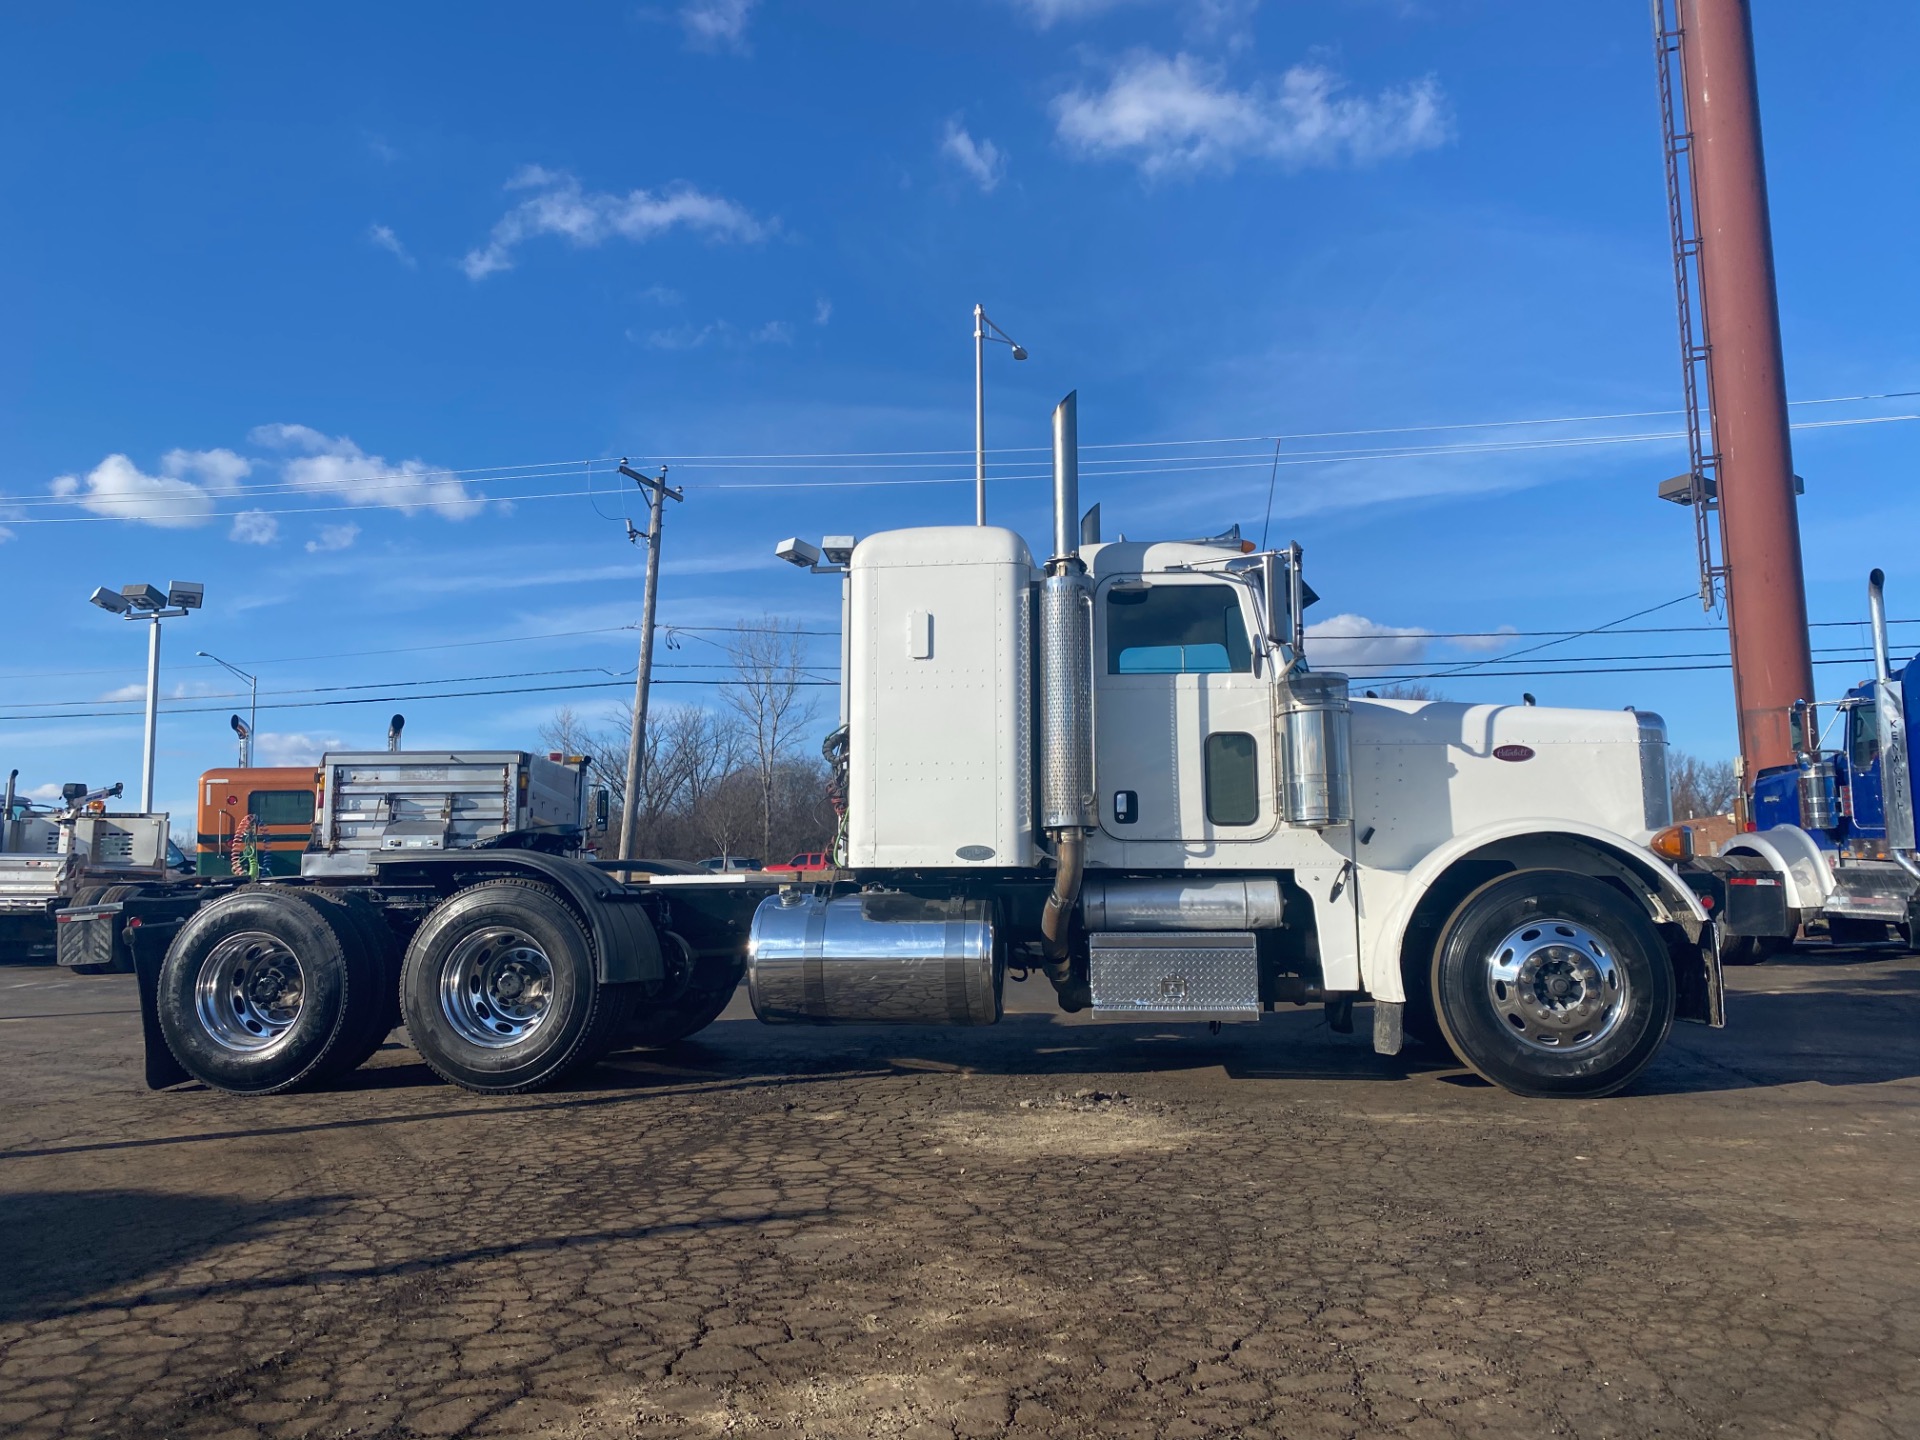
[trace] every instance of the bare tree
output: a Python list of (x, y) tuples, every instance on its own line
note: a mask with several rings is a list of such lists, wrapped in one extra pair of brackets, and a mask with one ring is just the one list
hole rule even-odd
[(813, 704), (803, 690), (805, 641), (795, 626), (768, 616), (756, 625), (741, 624), (728, 646), (736, 677), (721, 690), (724, 700), (741, 722), (743, 744), (758, 783), (761, 806), (761, 851), (769, 860), (774, 831), (775, 792), (780, 765), (794, 753), (798, 740), (814, 718)]
[(1683, 751), (1671, 750), (1669, 756), (1669, 776), (1673, 818), (1677, 821), (1724, 815), (1733, 808), (1737, 787), (1733, 764), (1728, 761), (1709, 761)]

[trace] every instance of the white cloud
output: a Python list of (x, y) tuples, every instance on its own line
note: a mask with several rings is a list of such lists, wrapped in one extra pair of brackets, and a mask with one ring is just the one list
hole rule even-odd
[(509, 190), (534, 192), (507, 212), (494, 226), (486, 245), (468, 252), (461, 264), (468, 277), (476, 281), (512, 267), (515, 249), (530, 239), (544, 235), (560, 236), (577, 247), (595, 247), (614, 237), (639, 243), (679, 227), (712, 239), (751, 242), (764, 238), (770, 227), (732, 201), (677, 182), (659, 191), (636, 189), (623, 195), (584, 191), (575, 176), (529, 165), (506, 186)]
[(688, 324), (651, 331), (642, 336), (629, 331), (627, 337), (656, 350), (675, 351), (698, 349), (711, 344), (727, 349), (737, 349), (770, 344), (789, 345), (793, 344), (793, 327), (788, 321), (772, 320), (745, 333), (727, 320), (718, 320), (701, 325)]
[(1072, 151), (1088, 158), (1129, 158), (1149, 177), (1171, 173), (1230, 169), (1241, 158), (1268, 159), (1289, 169), (1346, 164), (1363, 165), (1438, 147), (1452, 136), (1448, 107), (1438, 82), (1432, 76), (1369, 96), (1343, 94), (1347, 82), (1333, 72), (1316, 64), (1295, 65), (1273, 82), (1262, 81), (1242, 90), (1227, 83), (1222, 70), (1182, 53), (1170, 58), (1141, 50), (1120, 64), (1098, 93), (1077, 88), (1056, 97), (1052, 106), (1059, 139)]
[(0, 543), (5, 543), (15, 538), (15, 532), (3, 525), (0, 525)]
[(714, 51), (725, 49), (740, 51), (745, 50), (745, 34), (750, 14), (758, 0), (689, 0), (679, 9), (678, 16), (689, 46), (696, 49)]
[(310, 553), (320, 553), (344, 550), (352, 546), (360, 532), (359, 525), (350, 523), (323, 526), (317, 539), (306, 542), (305, 549)]
[(1136, 0), (1013, 0), (1015, 7), (1024, 13), (1037, 28), (1046, 29), (1059, 22), (1086, 19), (1136, 2)]
[(339, 495), (355, 504), (393, 506), (409, 516), (424, 508), (452, 519), (466, 518), (485, 507), (485, 498), (471, 493), (457, 474), (414, 458), (396, 463), (367, 453), (346, 436), (329, 436), (302, 424), (273, 424), (256, 427), (249, 436), (255, 444), (270, 448), (305, 452), (282, 463), (282, 476), (293, 495), (304, 497), (319, 494)]
[(264, 510), (255, 509), (238, 512), (234, 515), (229, 538), (238, 543), (261, 545), (271, 544), (278, 538), (279, 526), (277, 519)]
[(54, 802), (63, 799), (61, 783), (49, 782), (21, 792), (26, 798), (43, 802)]
[(416, 268), (417, 262), (408, 249), (388, 225), (376, 223), (371, 226), (368, 232), (368, 239), (374, 246), (390, 253), (408, 268)]
[(1317, 669), (1376, 671), (1383, 668), (1416, 664), (1426, 659), (1432, 640), (1431, 633), (1421, 628), (1389, 626), (1357, 614), (1345, 613), (1306, 626), (1306, 654)]
[(1504, 650), (1519, 633), (1513, 625), (1503, 625), (1493, 632), (1453, 639), (1449, 642), (1456, 648), (1472, 652), (1483, 652)]
[(833, 312), (833, 304), (829, 299), (822, 297), (816, 300), (814, 315), (814, 323), (818, 326), (825, 326), (830, 322)]
[(1236, 49), (1246, 40), (1249, 25), (1261, 0), (1011, 0), (1014, 5), (1038, 29), (1047, 30), (1056, 24), (1088, 20), (1124, 7), (1153, 3), (1183, 11), (1186, 31), (1196, 39), (1223, 40)]
[(298, 766), (317, 765), (325, 752), (343, 748), (342, 739), (330, 736), (315, 736), (303, 733), (261, 732), (254, 740), (254, 760), (258, 766)]
[(684, 303), (684, 295), (672, 287), (654, 283), (640, 293), (640, 298), (662, 306), (676, 306)]
[(175, 449), (162, 456), (159, 475), (146, 475), (125, 454), (110, 454), (84, 477), (72, 474), (55, 477), (49, 489), (55, 497), (69, 498), (93, 514), (135, 520), (166, 528), (191, 528), (205, 523), (214, 514), (214, 499), (239, 493), (241, 480), (250, 472), (253, 463), (229, 450), (191, 451)]
[(989, 139), (976, 140), (959, 122), (957, 118), (947, 120), (939, 152), (959, 166), (979, 187), (983, 193), (992, 193), (1004, 176), (1007, 161), (1004, 152)]

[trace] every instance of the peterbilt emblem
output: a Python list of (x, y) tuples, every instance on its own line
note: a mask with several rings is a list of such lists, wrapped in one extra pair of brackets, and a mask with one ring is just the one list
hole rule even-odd
[(1511, 762), (1521, 762), (1534, 758), (1536, 753), (1532, 748), (1522, 744), (1507, 744), (1496, 747), (1492, 752), (1495, 759)]
[(955, 853), (958, 858), (967, 861), (984, 861), (994, 858), (996, 851), (991, 847), (982, 845), (972, 844), (959, 847)]

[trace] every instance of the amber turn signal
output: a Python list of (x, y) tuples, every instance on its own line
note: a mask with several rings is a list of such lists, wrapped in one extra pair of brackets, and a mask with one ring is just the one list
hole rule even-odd
[(1693, 832), (1691, 826), (1683, 824), (1670, 826), (1656, 833), (1649, 842), (1648, 848), (1665, 859), (1678, 862), (1690, 861), (1695, 855)]

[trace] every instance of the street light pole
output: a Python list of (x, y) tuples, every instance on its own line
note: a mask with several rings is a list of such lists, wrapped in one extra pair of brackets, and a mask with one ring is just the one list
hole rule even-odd
[(150, 625), (145, 710), (144, 752), (141, 805), (142, 813), (152, 813), (154, 772), (157, 746), (157, 716), (161, 619), (185, 616), (203, 605), (205, 587), (198, 583), (173, 581), (166, 592), (147, 584), (128, 585), (116, 593), (100, 586), (90, 597), (91, 604), (130, 620), (147, 620)]
[(976, 303), (974, 310), (975, 371), (976, 391), (976, 474), (976, 526), (986, 525), (984, 366), (985, 317), (983, 307)]
[(974, 306), (975, 373), (976, 387), (975, 427), (976, 431), (976, 525), (984, 526), (986, 522), (985, 426), (984, 392), (984, 346), (988, 339), (1008, 345), (1015, 361), (1028, 359), (1028, 352), (1016, 343), (986, 316), (980, 304)]
[(249, 714), (246, 731), (243, 739), (240, 763), (243, 768), (251, 767), (255, 734), (257, 733), (257, 677), (207, 651), (200, 650), (195, 653), (201, 658), (207, 658), (249, 684)]
[(647, 493), (649, 510), (646, 537), (648, 552), (644, 588), (641, 638), (633, 706), (633, 717), (628, 748), (618, 859), (634, 859), (642, 765), (649, 698), (664, 501), (668, 498), (683, 500), (683, 492), (666, 486), (666, 467), (662, 467), (657, 477), (644, 475), (629, 468), (623, 459), (618, 471), (636, 482)]
[(157, 740), (157, 710), (161, 632), (159, 613), (155, 612), (150, 621), (145, 708), (144, 760), (142, 774), (141, 813), (151, 813), (153, 806), (153, 787)]

